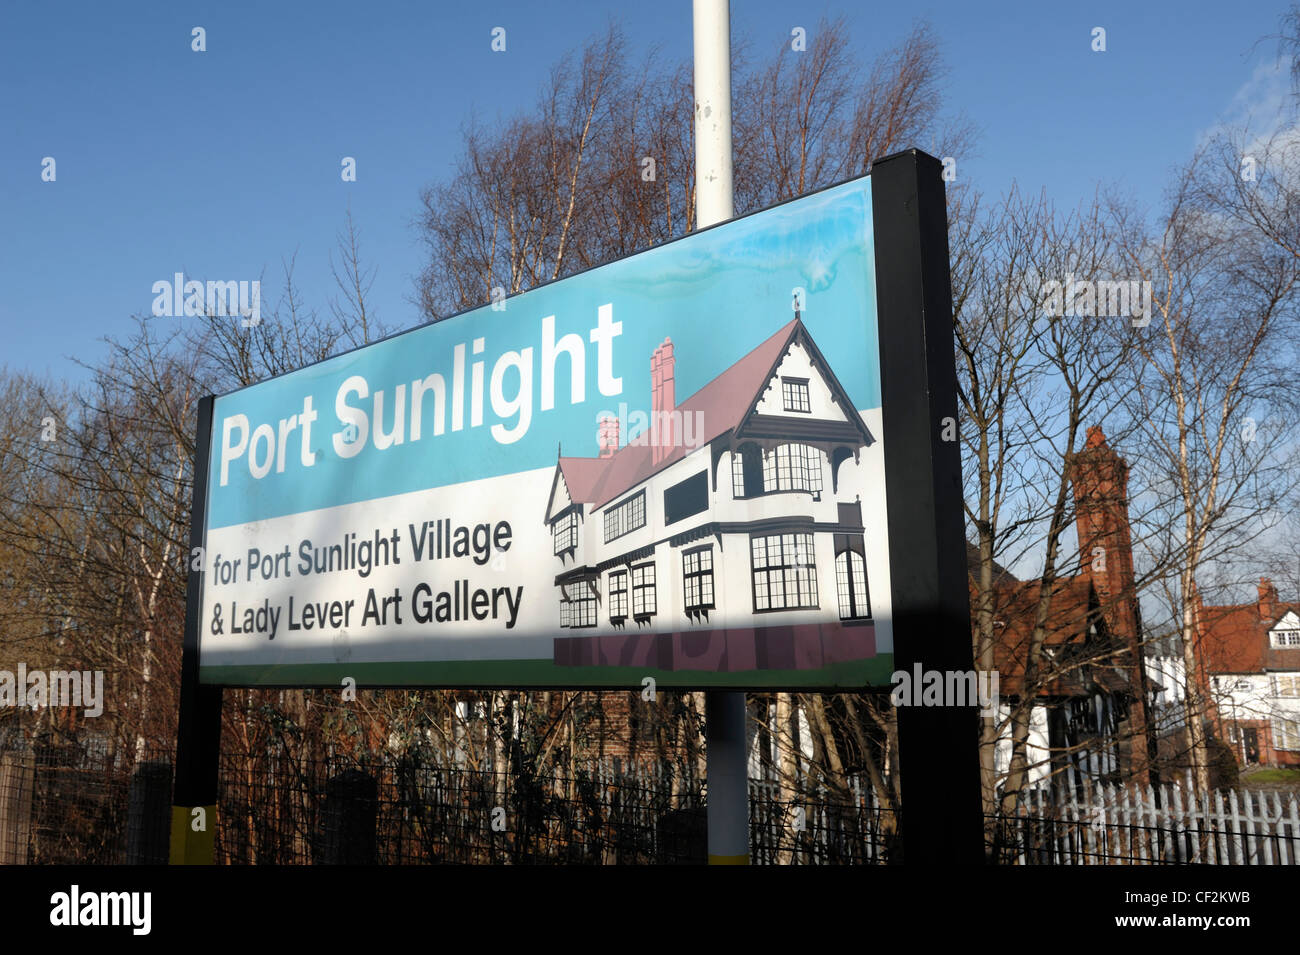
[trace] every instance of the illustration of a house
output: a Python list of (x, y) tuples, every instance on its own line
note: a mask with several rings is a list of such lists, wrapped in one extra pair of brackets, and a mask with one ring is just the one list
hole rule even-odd
[(598, 458), (559, 457), (545, 519), (553, 534), (557, 620), (563, 635), (554, 641), (557, 665), (620, 665), (727, 672), (770, 669), (810, 669), (876, 655), (861, 500), (867, 492), (865, 457), (880, 448), (796, 312), (796, 317), (686, 400), (675, 403), (675, 345), (666, 338), (651, 358), (652, 407), (647, 426), (623, 444), (616, 418), (600, 421)]

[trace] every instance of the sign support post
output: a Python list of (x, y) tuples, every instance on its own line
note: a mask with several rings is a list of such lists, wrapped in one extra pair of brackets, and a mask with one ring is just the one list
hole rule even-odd
[[(896, 670), (905, 673), (973, 673), (960, 451), (955, 435), (957, 404), (945, 192), (939, 160), (914, 149), (873, 162), (871, 170), (881, 346), (880, 356), (889, 541), (908, 544), (890, 547)], [(899, 771), (904, 782), (902, 833), (904, 863), (926, 865), (984, 862), (978, 748), (978, 711), (972, 706), (899, 706)]]
[[(205, 547), (206, 509), (214, 398), (208, 395), (199, 402), (193, 478), (190, 549), (185, 556), (188, 567), (177, 745), (169, 856), (170, 865), (214, 863), (216, 812), (220, 747), (222, 688), (199, 683), (199, 643), (202, 614), (203, 575), (208, 571)], [(191, 562), (195, 553), (200, 555), (200, 568), (196, 570)]]
[[(732, 168), (729, 0), (693, 0), (696, 167), (696, 229), (731, 219), (734, 213)], [(745, 693), (732, 691), (710, 691), (706, 693), (707, 807), (708, 863), (749, 865), (747, 746)]]

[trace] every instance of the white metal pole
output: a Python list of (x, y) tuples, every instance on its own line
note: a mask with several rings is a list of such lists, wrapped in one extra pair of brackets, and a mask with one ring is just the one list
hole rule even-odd
[(700, 228), (730, 219), (733, 215), (732, 142), (730, 68), (729, 0), (694, 0), (694, 68), (696, 167), (696, 223)]
[[(700, 228), (730, 219), (733, 215), (730, 62), (730, 29), (729, 0), (693, 0), (696, 171), (696, 228)], [(747, 760), (745, 693), (713, 690), (706, 694), (707, 800), (708, 855), (710, 864), (749, 864)]]

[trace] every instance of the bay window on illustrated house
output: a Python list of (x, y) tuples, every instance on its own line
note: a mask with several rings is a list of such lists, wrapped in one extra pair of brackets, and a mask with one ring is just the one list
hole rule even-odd
[(619, 624), (625, 620), (628, 614), (628, 573), (626, 569), (613, 571), (609, 575), (609, 583), (608, 598), (609, 616), (612, 623)]
[(576, 512), (571, 511), (559, 519), (553, 526), (554, 545), (553, 550), (554, 555), (558, 556), (576, 551), (578, 536), (578, 518)]
[(707, 617), (707, 611), (714, 608), (713, 549), (711, 545), (690, 550), (683, 552), (683, 577), (684, 609), (688, 615)]
[(655, 614), (657, 610), (655, 563), (644, 563), (631, 568), (632, 602), (633, 615), (638, 621), (647, 619)]
[(751, 537), (751, 555), (753, 579), (753, 596), (755, 613), (794, 609), (814, 609), (818, 606), (816, 574), (811, 533), (783, 533), (767, 535), (755, 535)]
[(597, 612), (598, 600), (597, 581), (593, 579), (582, 579), (561, 585), (560, 628), (571, 628), (594, 627), (597, 623)]
[(622, 627), (629, 615), (639, 623), (646, 623), (657, 611), (655, 566), (653, 562), (648, 562), (610, 571), (608, 586), (608, 611), (611, 624)]
[(811, 493), (814, 500), (820, 501), (823, 488), (823, 454), (818, 448), (804, 443), (782, 443), (769, 450), (764, 450), (754, 443), (744, 444), (732, 458), (733, 497), (740, 499), (781, 492), (801, 491)]

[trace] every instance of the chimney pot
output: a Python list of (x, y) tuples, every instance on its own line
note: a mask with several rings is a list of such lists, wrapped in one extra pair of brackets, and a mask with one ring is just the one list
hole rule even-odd
[(620, 420), (614, 416), (605, 415), (600, 418), (598, 430), (598, 442), (601, 458), (608, 458), (613, 456), (620, 446)]
[(662, 343), (656, 347), (651, 360), (652, 381), (651, 428), (651, 461), (657, 463), (667, 457), (673, 444), (673, 432), (671, 412), (675, 410), (675, 369), (674, 347), (671, 339), (666, 337)]
[(1274, 613), (1274, 607), (1278, 598), (1277, 590), (1268, 577), (1261, 577), (1257, 590), (1258, 594), (1258, 611), (1261, 619), (1272, 620)]

